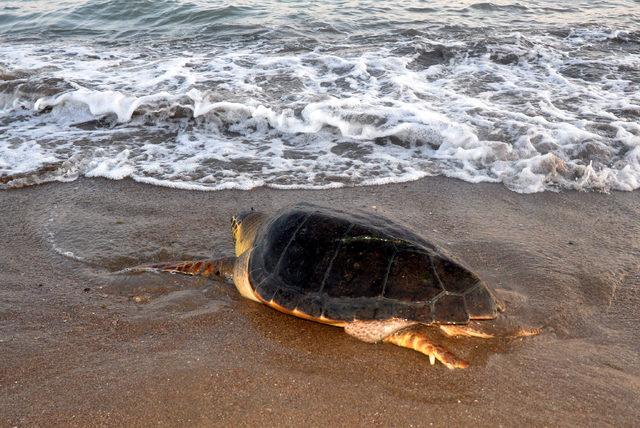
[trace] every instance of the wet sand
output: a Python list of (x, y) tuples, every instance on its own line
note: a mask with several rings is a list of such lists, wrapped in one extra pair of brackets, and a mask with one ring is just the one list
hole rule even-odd
[[(604, 194), (567, 192), (520, 195), (494, 184), (471, 184), (447, 178), (430, 178), (406, 184), (321, 191), (279, 191), (267, 188), (250, 191), (193, 192), (154, 187), (129, 181), (82, 180), (0, 192), (0, 426), (197, 425), (388, 425), (411, 426), (491, 425), (560, 426), (589, 425), (632, 426), (640, 419), (640, 215), (640, 192)], [(239, 297), (231, 286), (203, 279), (164, 274), (122, 275), (113, 272), (140, 263), (232, 254), (229, 218), (239, 208), (252, 207), (270, 212), (296, 201), (309, 201), (336, 207), (366, 209), (394, 218), (448, 249), (497, 289), (515, 323), (546, 328), (541, 336), (515, 340), (447, 339), (447, 346), (472, 363), (470, 369), (451, 371), (415, 352), (388, 345), (371, 345), (352, 339), (339, 329), (293, 318)]]

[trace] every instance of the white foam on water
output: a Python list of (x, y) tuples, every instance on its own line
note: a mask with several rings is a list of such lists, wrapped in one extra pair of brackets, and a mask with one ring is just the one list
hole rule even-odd
[(66, 93), (53, 97), (40, 98), (35, 102), (33, 107), (36, 111), (40, 111), (46, 108), (61, 105), (68, 105), (81, 104), (87, 107), (89, 111), (93, 116), (98, 117), (110, 114), (115, 114), (119, 123), (130, 121), (134, 112), (144, 105), (151, 105), (156, 102), (165, 100), (169, 101), (175, 98), (166, 92), (162, 92), (150, 95), (137, 97), (133, 96), (128, 96), (118, 91), (100, 91), (90, 90), (81, 87), (74, 91)]
[(51, 207), (50, 216), (45, 224), (45, 230), (46, 238), (49, 244), (54, 251), (58, 254), (65, 257), (78, 261), (84, 261), (84, 258), (78, 255), (71, 251), (65, 249), (61, 247), (56, 238), (56, 234), (52, 231), (52, 227), (57, 218), (57, 205), (55, 204)]
[(25, 173), (33, 170), (44, 164), (57, 161), (56, 157), (49, 153), (33, 139), (18, 143), (13, 143), (5, 139), (0, 139), (0, 153), (3, 153), (0, 157), (0, 171), (11, 171), (11, 173)]
[(150, 184), (196, 190), (249, 189), (259, 186), (282, 188), (332, 188), (350, 185), (373, 185), (415, 180), (430, 175), (444, 175), (472, 182), (500, 182), (516, 192), (528, 193), (562, 188), (582, 190), (633, 190), (640, 187), (640, 94), (637, 73), (640, 68), (640, 54), (603, 49), (587, 55), (585, 49), (630, 37), (626, 31), (611, 29), (577, 29), (565, 35), (506, 33), (487, 43), (484, 51), (473, 53), (473, 41), (417, 36), (390, 46), (321, 50), (293, 54), (276, 52), (260, 47), (232, 46), (176, 51), (169, 49), (142, 53), (134, 47), (118, 48), (50, 43), (46, 46), (0, 44), (0, 72), (9, 76), (0, 94), (2, 117), (0, 124), (0, 185), (7, 187), (79, 177), (129, 178)]

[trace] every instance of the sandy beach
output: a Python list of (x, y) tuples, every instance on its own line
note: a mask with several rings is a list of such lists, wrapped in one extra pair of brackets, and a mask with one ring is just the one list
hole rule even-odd
[[(438, 176), (405, 184), (320, 191), (281, 191), (264, 188), (248, 191), (195, 192), (155, 187), (124, 180), (87, 179), (0, 192), (0, 348), (0, 426), (112, 426), (188, 425), (202, 426), (296, 425), (495, 426), (633, 426), (640, 418), (640, 343), (638, 339), (640, 294), (640, 192), (610, 194), (566, 192), (520, 195), (495, 184), (471, 184)], [(165, 274), (124, 275), (115, 272), (141, 263), (232, 254), (229, 217), (239, 209), (251, 207), (269, 212), (298, 201), (378, 212), (412, 228), (461, 259), (497, 290), (507, 305), (507, 314), (518, 324), (545, 327), (541, 336), (515, 340), (447, 339), (447, 345), (472, 363), (470, 369), (451, 371), (417, 353), (387, 345), (371, 345), (352, 339), (339, 329), (293, 318), (241, 298), (232, 286), (209, 280)]]
[[(560, 2), (547, 0), (507, 1), (470, 0), (322, 2), (266, 0), (241, 2), (90, 0), (0, 2), (0, 427), (292, 426), (507, 427), (640, 427), (640, 57), (639, 0)], [(127, 269), (140, 265), (232, 256), (231, 216), (251, 208), (270, 214), (299, 201), (381, 215), (417, 232), (477, 274), (507, 307), (500, 324), (542, 330), (538, 336), (507, 339), (449, 338), (431, 326), (422, 326), (431, 338), (470, 366), (452, 371), (422, 354), (395, 345), (362, 343), (338, 328), (290, 316), (241, 297), (233, 285), (206, 278)], [(424, 278), (397, 260), (416, 260), (404, 246), (350, 231), (342, 235), (326, 266), (313, 262), (327, 296), (362, 272), (374, 277), (383, 272), (381, 310), (397, 292), (388, 278)], [(375, 241), (388, 268), (357, 257)], [(433, 311), (440, 320), (457, 309), (437, 299)], [(295, 248), (289, 239), (287, 258), (298, 268)], [(291, 269), (298, 283), (310, 269)]]

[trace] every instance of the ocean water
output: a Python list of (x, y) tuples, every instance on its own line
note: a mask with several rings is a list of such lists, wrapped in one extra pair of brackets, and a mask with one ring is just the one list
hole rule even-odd
[(388, 2), (366, 1), (304, 2), (300, 1), (218, 2), (167, 0), (102, 0), (64, 1), (24, 0), (0, 2), (0, 188), (14, 188), (50, 181), (69, 181), (81, 177), (129, 178), (156, 185), (205, 190), (267, 186), (282, 188), (323, 188), (403, 182), (431, 175), (444, 175), (472, 182), (501, 182), (511, 190), (524, 193), (563, 189), (631, 191), (640, 187), (640, 1), (475, 1), (469, 0)]

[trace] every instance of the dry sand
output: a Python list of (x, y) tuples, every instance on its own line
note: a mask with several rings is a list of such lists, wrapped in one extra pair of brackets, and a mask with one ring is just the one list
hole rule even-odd
[[(130, 181), (82, 180), (0, 192), (0, 426), (194, 425), (394, 425), (409, 426), (500, 425), (550, 426), (595, 425), (634, 426), (640, 419), (640, 273), (640, 192), (605, 194), (567, 192), (520, 195), (493, 184), (470, 184), (448, 178), (430, 178), (406, 184), (321, 191), (279, 191), (265, 188), (252, 191), (189, 192), (148, 186)], [(251, 207), (271, 212), (282, 206), (302, 200), (339, 207), (377, 211), (411, 227), (455, 254), (497, 289), (508, 305), (507, 313), (519, 324), (546, 326), (542, 336), (515, 340), (450, 339), (446, 344), (473, 364), (468, 370), (451, 371), (417, 353), (388, 345), (370, 345), (351, 338), (338, 329), (294, 318), (241, 298), (231, 286), (203, 279), (164, 274), (124, 275), (112, 272), (144, 262), (217, 256), (232, 253), (229, 218), (237, 209)]]

